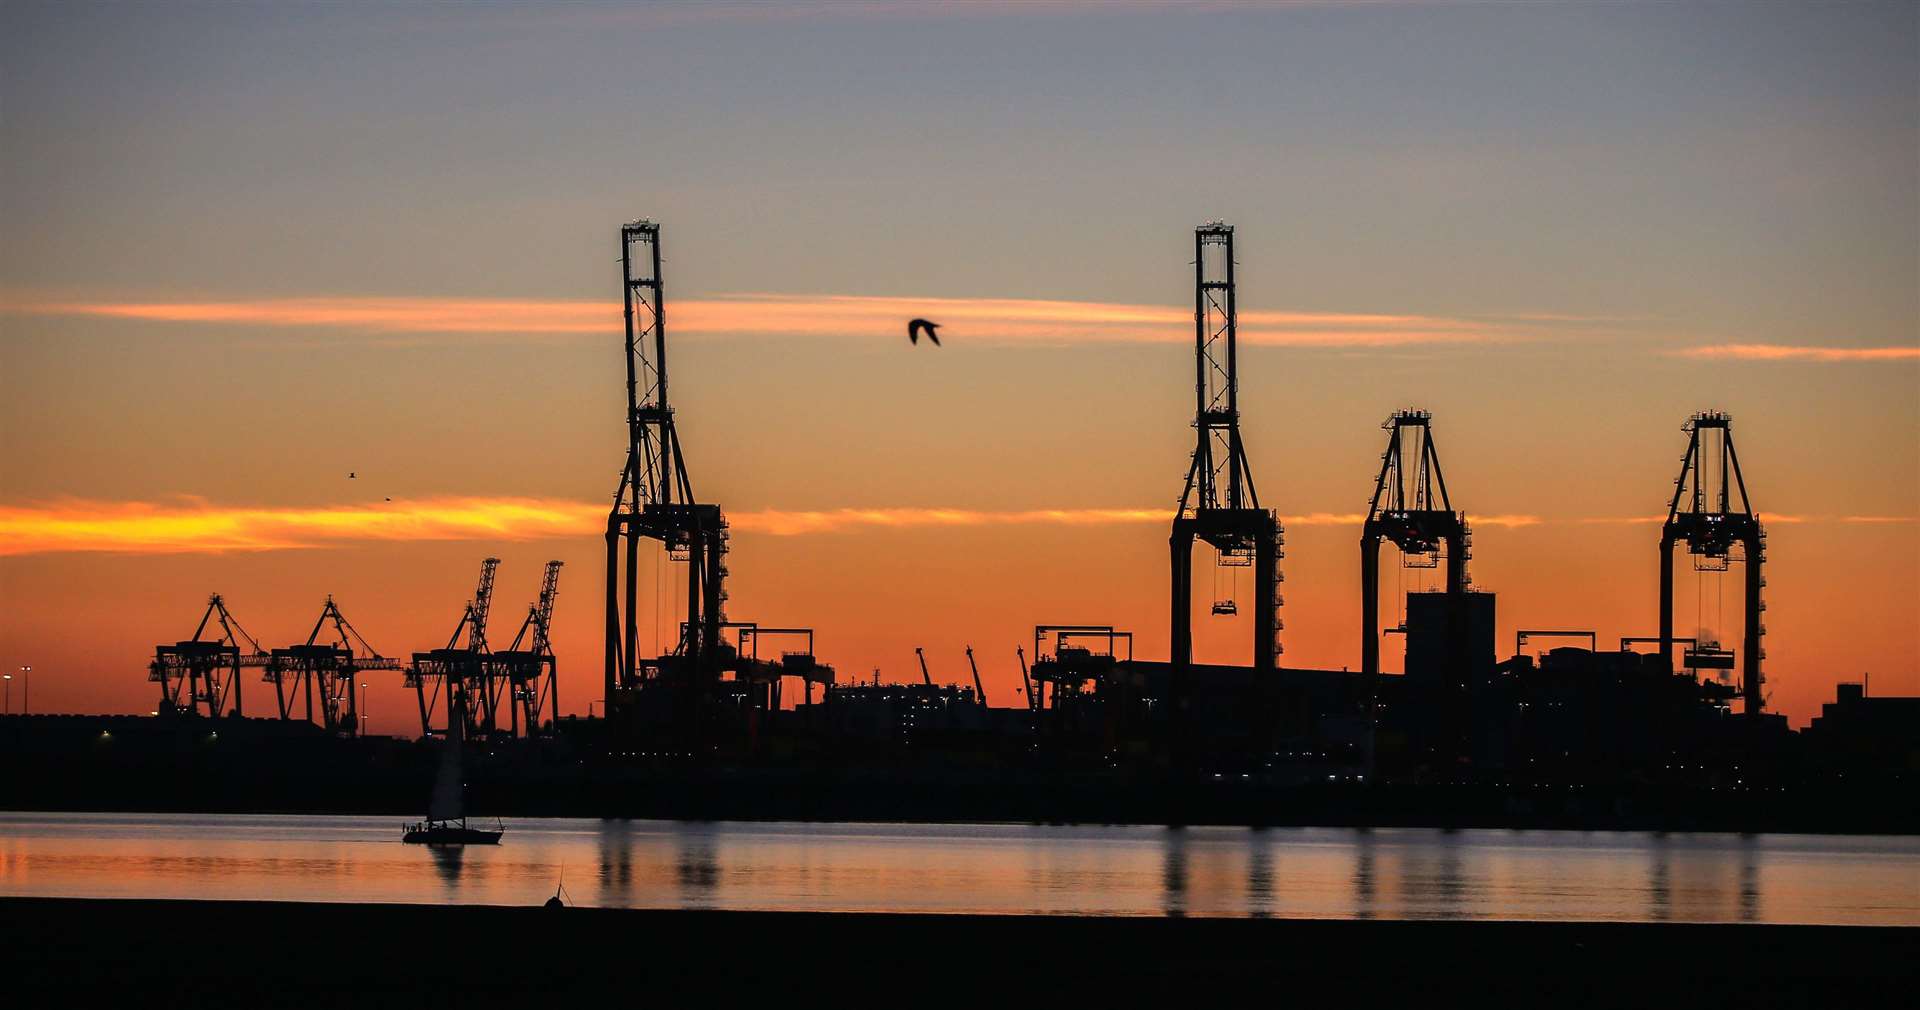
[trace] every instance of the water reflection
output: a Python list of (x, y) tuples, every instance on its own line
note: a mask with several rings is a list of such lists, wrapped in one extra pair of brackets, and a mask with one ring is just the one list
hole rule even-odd
[(675, 837), (675, 875), (683, 907), (710, 907), (721, 877), (717, 853), (717, 843), (713, 826), (709, 824), (685, 823), (677, 826)]
[(1164, 914), (1170, 917), (1185, 917), (1188, 883), (1187, 835), (1185, 828), (1174, 827), (1164, 830), (1162, 882), (1163, 899), (1162, 906)]
[(1351, 879), (1354, 896), (1354, 906), (1353, 917), (1359, 919), (1373, 919), (1376, 915), (1375, 851), (1373, 833), (1365, 829), (1356, 831), (1354, 866)]
[(435, 872), (449, 893), (449, 900), (452, 900), (452, 893), (458, 890), (464, 859), (464, 846), (439, 846), (428, 846)]
[(1666, 834), (1660, 831), (1651, 837), (1649, 881), (1649, 916), (1652, 921), (1661, 922), (1670, 921), (1672, 916), (1672, 901), (1670, 879), (1670, 853)]
[(1264, 829), (1256, 828), (1249, 832), (1248, 868), (1247, 875), (1247, 913), (1254, 918), (1266, 918), (1271, 916), (1274, 898), (1274, 857)]
[(1920, 839), (1905, 837), (1738, 836), (1476, 831), (1190, 828), (1041, 825), (765, 824), (560, 820), (514, 820), (502, 845), (460, 850), (401, 845), (385, 820), (349, 817), (0, 814), (0, 895), (538, 904), (551, 894), (563, 866), (569, 893), (585, 906), (1142, 915), (1920, 924)]
[(1440, 833), (1437, 855), (1419, 861), (1407, 881), (1407, 898), (1430, 911), (1430, 918), (1445, 919), (1462, 918), (1465, 914), (1467, 883), (1463, 876), (1459, 837), (1457, 832), (1449, 830)]
[(1759, 865), (1760, 855), (1755, 835), (1741, 835), (1741, 859), (1739, 871), (1740, 882), (1739, 909), (1739, 921), (1749, 923), (1760, 921), (1760, 876)]
[(622, 820), (601, 820), (597, 837), (601, 886), (606, 890), (606, 904), (624, 906), (630, 903), (633, 884), (631, 822)]

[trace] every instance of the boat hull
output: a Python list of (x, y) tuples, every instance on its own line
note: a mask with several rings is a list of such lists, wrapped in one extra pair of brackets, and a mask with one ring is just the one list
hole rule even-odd
[(408, 830), (403, 836), (402, 843), (433, 845), (490, 845), (499, 843), (504, 832), (452, 827), (435, 827), (433, 828)]

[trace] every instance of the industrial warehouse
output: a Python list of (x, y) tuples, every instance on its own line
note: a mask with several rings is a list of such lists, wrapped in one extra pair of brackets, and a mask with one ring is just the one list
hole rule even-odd
[[(1843, 795), (1824, 788), (1849, 774), (1854, 788), (1909, 784), (1920, 765), (1915, 699), (1875, 698), (1849, 684), (1811, 731), (1796, 733), (1765, 707), (1765, 531), (1749, 497), (1727, 413), (1692, 414), (1659, 541), (1658, 633), (1604, 642), (1590, 629), (1519, 630), (1507, 659), (1495, 639), (1495, 595), (1471, 581), (1472, 525), (1448, 488), (1429, 412), (1392, 412), (1357, 550), (1362, 572), (1358, 670), (1301, 669), (1283, 665), (1284, 524), (1260, 499), (1240, 426), (1234, 228), (1216, 221), (1194, 230), (1194, 446), (1178, 508), (1169, 515), (1171, 656), (1135, 658), (1129, 628), (1039, 623), (1017, 648), (1021, 697), (991, 706), (969, 647), (970, 684), (937, 683), (921, 653), (917, 680), (846, 679), (816, 653), (812, 627), (732, 619), (726, 610), (729, 538), (723, 507), (697, 497), (668, 396), (668, 345), (659, 225), (643, 220), (620, 228), (628, 449), (607, 521), (602, 682), (594, 718), (560, 715), (558, 660), (548, 638), (562, 563), (551, 561), (515, 635), (488, 637), (497, 559), (488, 558), (444, 645), (400, 659), (375, 651), (328, 596), (304, 641), (273, 649), (251, 637), (216, 594), (189, 639), (158, 645), (147, 673), (159, 695), (152, 720), (39, 721), (16, 736), (15, 747), (53, 751), (81, 735), (183, 740), (211, 728), (260, 753), (354, 754), (414, 789), (415, 752), (452, 738), (482, 745), (472, 787), (506, 812), (529, 809), (755, 816), (873, 816), (1356, 821), (1631, 817), (1646, 795), (1662, 796), (1653, 818), (1681, 808), (1728, 811), (1729, 824), (1791, 807), (1779, 794), (1819, 795), (1824, 819)], [(1673, 566), (1678, 545), (1697, 571), (1742, 573), (1742, 637), (1732, 646), (1674, 632)], [(1249, 665), (1193, 662), (1193, 614), (1238, 615), (1242, 601), (1221, 593), (1195, 601), (1195, 541), (1211, 549), (1215, 567), (1251, 571)], [(677, 645), (657, 657), (640, 654), (638, 558), (645, 548), (685, 566)], [(355, 693), (372, 677), (401, 677), (417, 698), (420, 741), (366, 741)], [(1395, 548), (1383, 562), (1442, 574), (1439, 590), (1407, 592), (1399, 624), (1381, 628), (1383, 545)], [(1860, 813), (1871, 825), (1914, 818), (1911, 788), (1904, 803)], [(1382, 671), (1382, 643), (1397, 637), (1405, 649), (1403, 674)], [(365, 783), (322, 805), (384, 805)], [(273, 712), (248, 704), (249, 681), (271, 688)], [(1471, 791), (1472, 799), (1434, 800), (1438, 787)], [(874, 784), (870, 794), (850, 800), (848, 782)], [(1528, 641), (1563, 643), (1535, 657)]]

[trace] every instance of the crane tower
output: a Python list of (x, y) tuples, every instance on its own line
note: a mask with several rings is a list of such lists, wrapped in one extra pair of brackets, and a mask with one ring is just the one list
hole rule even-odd
[(1469, 587), (1467, 565), (1472, 537), (1463, 513), (1453, 511), (1431, 432), (1430, 412), (1406, 409), (1393, 414), (1381, 426), (1390, 434), (1361, 536), (1361, 557), (1363, 637), (1362, 666), (1370, 685), (1380, 673), (1379, 588), (1379, 559), (1382, 542), (1392, 542), (1410, 567), (1436, 566), (1443, 544), (1446, 563), (1446, 593), (1457, 600)]
[[(660, 228), (655, 222), (643, 220), (623, 225), (620, 231), (624, 308), (628, 451), (606, 528), (607, 559), (604, 700), (608, 719), (618, 717), (648, 681), (657, 678), (681, 694), (674, 706), (692, 720), (718, 680), (722, 662), (727, 535), (720, 507), (696, 501), (675, 428), (669, 397), (665, 308), (661, 275)], [(670, 662), (643, 665), (639, 652), (639, 544), (643, 539), (660, 543), (673, 560), (687, 562), (685, 619)]]
[(1237, 365), (1237, 322), (1233, 226), (1214, 221), (1195, 230), (1195, 291), (1196, 443), (1171, 536), (1171, 663), (1177, 674), (1191, 664), (1192, 550), (1196, 539), (1215, 547), (1222, 565), (1250, 565), (1254, 570), (1254, 623), (1253, 664), (1256, 672), (1273, 671), (1280, 651), (1278, 609), (1282, 601), (1278, 589), (1283, 528), (1276, 514), (1260, 506), (1239, 428)]
[(1676, 543), (1685, 540), (1696, 571), (1725, 571), (1734, 561), (1743, 562), (1745, 580), (1743, 638), (1741, 653), (1743, 712), (1750, 717), (1759, 717), (1765, 705), (1761, 662), (1764, 658), (1761, 591), (1765, 585), (1763, 570), (1766, 536), (1757, 514), (1751, 509), (1731, 431), (1731, 417), (1722, 411), (1696, 413), (1682, 428), (1690, 435), (1660, 539), (1660, 652), (1668, 669), (1673, 670), (1673, 553)]

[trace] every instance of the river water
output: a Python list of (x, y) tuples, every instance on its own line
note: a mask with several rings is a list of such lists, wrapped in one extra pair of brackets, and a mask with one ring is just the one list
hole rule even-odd
[(1920, 838), (1880, 836), (1650, 834), (1597, 832), (1195, 828), (1084, 826), (606, 821), (582, 819), (507, 819), (503, 844), (442, 851), (401, 844), (398, 819), (330, 816), (0, 813), (0, 895), (496, 904), (537, 904), (562, 884), (574, 903), (587, 906), (971, 913), (1886, 924), (1920, 925)]

